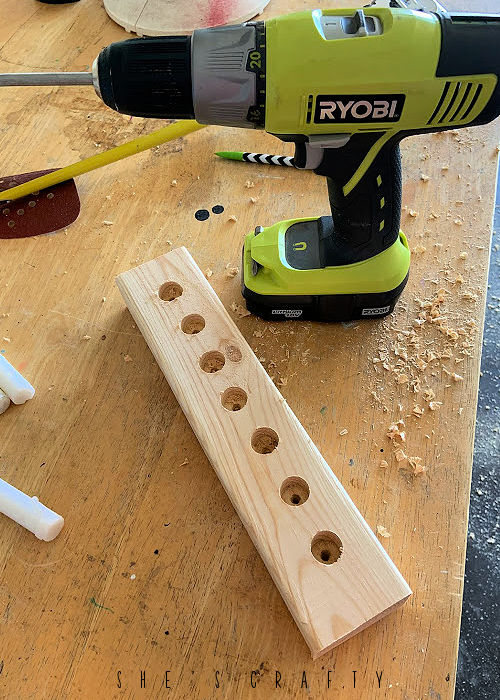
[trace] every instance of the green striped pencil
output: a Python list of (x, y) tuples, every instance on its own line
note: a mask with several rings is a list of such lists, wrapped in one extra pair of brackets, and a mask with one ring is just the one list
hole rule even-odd
[(232, 160), (261, 164), (295, 167), (294, 158), (291, 156), (284, 156), (268, 154), (264, 154), (232, 151), (223, 151), (221, 152), (216, 152), (216, 155), (222, 158)]

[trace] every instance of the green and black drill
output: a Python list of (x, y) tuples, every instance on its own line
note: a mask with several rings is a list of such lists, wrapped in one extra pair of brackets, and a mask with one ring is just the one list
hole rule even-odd
[[(65, 83), (93, 83), (104, 103), (123, 114), (160, 118), (194, 118), (200, 123), (264, 129), (286, 142), (295, 142), (295, 165), (326, 177), (332, 215), (283, 221), (266, 228), (259, 226), (245, 237), (242, 290), (249, 310), (266, 319), (307, 319), (334, 321), (381, 317), (391, 312), (408, 279), (410, 256), (407, 242), (400, 228), (402, 178), (399, 143), (405, 136), (488, 123), (500, 114), (500, 15), (449, 14), (435, 0), (379, 0), (359, 9), (312, 10), (240, 25), (197, 30), (192, 35), (134, 39), (111, 44), (100, 53), (90, 74), (68, 74)], [(57, 78), (44, 84), (64, 84)]]

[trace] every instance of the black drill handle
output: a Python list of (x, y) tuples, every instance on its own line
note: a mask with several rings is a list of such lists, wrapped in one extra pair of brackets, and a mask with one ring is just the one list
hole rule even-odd
[(370, 149), (381, 136), (380, 134), (359, 134), (353, 136), (344, 147), (325, 149), (322, 163), (315, 169), (316, 173), (327, 177), (328, 190), (332, 216), (332, 224), (329, 231), (323, 219), (322, 234), (323, 258), (327, 265), (340, 265), (354, 263), (374, 256), (391, 246), (398, 239), (400, 226), (402, 187), (401, 159), (398, 139), (389, 140), (381, 148), (368, 169), (351, 191), (346, 194), (344, 189), (358, 169)]

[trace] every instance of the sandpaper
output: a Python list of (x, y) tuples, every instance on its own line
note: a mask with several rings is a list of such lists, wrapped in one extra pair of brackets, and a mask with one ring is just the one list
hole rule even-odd
[[(54, 232), (68, 226), (76, 220), (80, 211), (80, 202), (75, 182), (72, 179), (10, 202), (0, 202), (0, 239), (8, 239), (29, 237)], [(54, 169), (0, 177), (0, 192), (43, 175), (54, 171)]]

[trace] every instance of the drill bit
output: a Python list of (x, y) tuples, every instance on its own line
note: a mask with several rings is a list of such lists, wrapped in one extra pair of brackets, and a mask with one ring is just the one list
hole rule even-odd
[(57, 86), (80, 85), (93, 85), (93, 74), (90, 72), (50, 72), (44, 73), (34, 72), (32, 73), (6, 73), (0, 74), (0, 86)]

